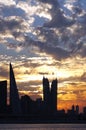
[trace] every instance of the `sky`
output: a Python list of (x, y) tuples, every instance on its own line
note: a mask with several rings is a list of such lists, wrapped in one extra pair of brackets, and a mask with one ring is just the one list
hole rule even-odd
[(80, 111), (86, 104), (86, 47), (86, 5), (86, 0), (44, 0), (3, 0), (5, 1), (0, 0), (0, 81), (7, 80), (8, 86), (8, 94), (9, 92), (9, 65), (11, 61), (13, 68), (20, 96), (27, 94), (33, 99), (43, 97), (42, 90), (43, 90), (42, 83), (43, 76), (47, 77), (51, 83), (52, 80), (56, 78), (58, 79), (58, 109), (66, 109), (64, 110), (70, 109), (73, 104), (76, 105), (78, 104), (80, 107)]

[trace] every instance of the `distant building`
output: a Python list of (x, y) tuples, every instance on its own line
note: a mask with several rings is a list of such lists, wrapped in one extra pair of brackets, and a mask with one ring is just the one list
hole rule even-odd
[(75, 107), (73, 104), (71, 109), (67, 111), (68, 114), (74, 116), (74, 115), (78, 115), (79, 113), (79, 106), (77, 104)]
[(17, 87), (14, 74), (13, 69), (11, 63), (10, 64), (10, 104), (11, 110), (13, 115), (17, 115), (17, 116), (21, 114), (21, 108), (19, 96)]
[(23, 95), (25, 96), (21, 96), (21, 102), (22, 114), (26, 115), (31, 114), (32, 114), (32, 108), (33, 110), (32, 103), (33, 102), (32, 99), (27, 95)]
[(79, 112), (79, 107), (80, 106), (76, 105), (76, 113), (78, 116)]
[(69, 108), (67, 111), (67, 114), (73, 116), (75, 115), (75, 106), (73, 104), (70, 110)]
[(6, 111), (7, 103), (7, 81), (0, 81), (0, 113), (4, 113)]
[(86, 116), (86, 107), (83, 107), (83, 114), (85, 114)]

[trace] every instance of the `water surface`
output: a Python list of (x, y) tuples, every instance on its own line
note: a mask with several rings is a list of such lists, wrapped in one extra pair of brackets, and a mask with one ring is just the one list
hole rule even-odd
[(86, 124), (0, 124), (0, 130), (86, 130)]

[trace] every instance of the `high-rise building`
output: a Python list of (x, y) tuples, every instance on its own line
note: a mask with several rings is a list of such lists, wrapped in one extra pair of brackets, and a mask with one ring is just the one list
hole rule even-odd
[(43, 98), (44, 102), (48, 102), (50, 97), (50, 93), (49, 82), (47, 78), (43, 77)]
[(7, 81), (0, 81), (0, 113), (4, 113), (6, 111), (7, 103)]
[(51, 88), (51, 108), (53, 112), (56, 112), (57, 110), (57, 79), (56, 79), (52, 81)]
[(49, 111), (50, 107), (50, 91), (49, 82), (47, 78), (43, 77), (43, 99), (45, 106), (46, 111), (48, 109)]
[(43, 77), (43, 100), (46, 107), (46, 110), (49, 110), (49, 112), (53, 111), (51, 112), (56, 112), (57, 110), (57, 83), (58, 83), (57, 79), (53, 80), (51, 86), (51, 88), (50, 88), (48, 79)]
[(19, 96), (17, 87), (14, 74), (13, 69), (11, 63), (10, 64), (10, 104), (11, 110), (13, 115), (20, 115), (21, 113), (21, 106)]

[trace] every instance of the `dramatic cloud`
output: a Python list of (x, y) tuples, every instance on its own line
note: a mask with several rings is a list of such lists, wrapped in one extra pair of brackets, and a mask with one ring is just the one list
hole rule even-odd
[(59, 4), (57, 0), (51, 1), (53, 0), (49, 1), (43, 1), (41, 0), (41, 2), (46, 3), (48, 3), (52, 5), (52, 9), (49, 10), (51, 11), (49, 11), (52, 17), (51, 21), (47, 23), (44, 24), (44, 27), (49, 27), (50, 28), (55, 27), (53, 28), (58, 27), (71, 26), (72, 25), (76, 22), (75, 21), (67, 19), (68, 18), (64, 17), (64, 12), (62, 12)]
[[(65, 9), (63, 12), (62, 10), (61, 3), (59, 3), (59, 1), (54, 0), (56, 1), (40, 1), (40, 5), (38, 4), (39, 2), (36, 2), (34, 1), (30, 3), (29, 1), (19, 1), (21, 2), (16, 1), (17, 3), (9, 6), (7, 5), (1, 4), (1, 8), (2, 16), (3, 16), (0, 21), (0, 31), (4, 33), (5, 35), (5, 37), (1, 38), (1, 42), (7, 43), (6, 44), (9, 49), (13, 49), (17, 51), (15, 52), (21, 52), (25, 48), (27, 52), (34, 53), (30, 51), (34, 50), (36, 54), (37, 52), (37, 51), (51, 55), (54, 58), (58, 59), (58, 60), (70, 57), (72, 51), (74, 54), (74, 52), (79, 49), (81, 44), (77, 42), (80, 41), (77, 39), (82, 39), (84, 33), (85, 36), (85, 29), (83, 28), (83, 24), (80, 23), (78, 27), (78, 23), (73, 20), (73, 16), (71, 19), (66, 17), (68, 16), (65, 13)], [(37, 22), (40, 23), (40, 20), (43, 18), (44, 25), (40, 28), (40, 27), (35, 28), (31, 28), (30, 26), (34, 26), (38, 23)], [(50, 22), (45, 22), (47, 17), (43, 17), (46, 16), (46, 13), (51, 15), (51, 20), (47, 20)], [(25, 8), (26, 4), (28, 8), (26, 9), (29, 11), (28, 9), (33, 8), (32, 14), (30, 9), (29, 15)], [(34, 48), (34, 46), (39, 48), (40, 49), (35, 51), (33, 48)], [(82, 35), (81, 37), (80, 35), (81, 34), (76, 31), (80, 31), (83, 30)], [(82, 54), (80, 50), (80, 54), (84, 57), (85, 53)], [(44, 14), (42, 17), (38, 14), (43, 14), (44, 12)], [(47, 12), (44, 7), (44, 6), (47, 7)], [(31, 19), (33, 19), (31, 24), (30, 21)], [(30, 48), (31, 49), (26, 49), (26, 47)], [(39, 11), (42, 11), (42, 13), (39, 13)], [(85, 16), (83, 16), (84, 18), (85, 20)], [(51, 7), (48, 6), (51, 5)], [(82, 10), (81, 14), (83, 12)], [(55, 27), (54, 28), (54, 29), (51, 28)], [(59, 29), (57, 28), (58, 26), (59, 28)], [(78, 30), (75, 29), (77, 28)], [(6, 34), (8, 33), (9, 35)], [(13, 43), (15, 44), (10, 44)], [(43, 9), (42, 7), (43, 5)], [(37, 42), (38, 40), (38, 44)]]
[(9, 86), (9, 80), (8, 76), (9, 72), (8, 67), (9, 63), (12, 62), (13, 68), (15, 75), (20, 95), (27, 94), (34, 98), (42, 96), (42, 81), (43, 75), (49, 78), (50, 83), (56, 76), (59, 81), (59, 96), (58, 94), (59, 100), (59, 108), (65, 107), (61, 105), (65, 102), (68, 104), (67, 108), (71, 106), (70, 100), (74, 102), (74, 104), (79, 103), (82, 107), (84, 104), (83, 96), (86, 101), (85, 93), (86, 95), (85, 83), (86, 85), (86, 70), (85, 72), (86, 64), (86, 24), (85, 26), (86, 20), (86, 0), (79, 1), (77, 0), (70, 1), (66, 0), (3, 0), (5, 1), (0, 0), (0, 57), (0, 80), (7, 78), (8, 82), (8, 88)]
[[(15, 29), (19, 28), (22, 21), (21, 19), (15, 19), (17, 20), (13, 19), (7, 19), (3, 18), (5, 19), (0, 19), (0, 31), (4, 33), (4, 32), (8, 30), (11, 31), (14, 29)], [(16, 17), (15, 16), (15, 18), (16, 18)]]

